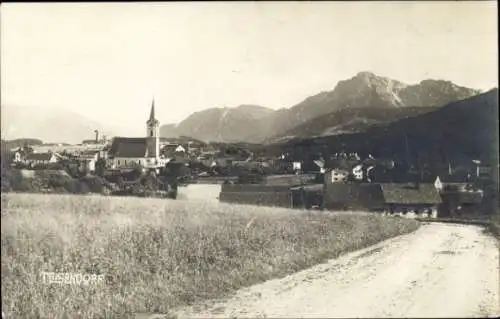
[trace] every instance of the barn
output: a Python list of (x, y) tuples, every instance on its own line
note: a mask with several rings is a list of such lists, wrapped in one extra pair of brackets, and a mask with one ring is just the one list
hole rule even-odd
[(382, 209), (385, 204), (384, 198), (379, 184), (361, 183), (352, 182), (350, 183), (335, 183), (325, 184), (323, 199), (323, 208), (329, 210), (350, 210), (373, 209)]
[(437, 213), (438, 205), (442, 203), (441, 197), (433, 184), (429, 183), (381, 183), (380, 185), (384, 200), (384, 211), (391, 213), (402, 214), (411, 213), (420, 214), (424, 213), (436, 215)]
[(436, 214), (438, 205), (442, 202), (440, 195), (433, 184), (395, 183), (333, 183), (331, 184), (326, 184), (323, 199), (323, 208), (330, 210), (364, 210), (393, 213), (394, 214), (404, 214), (411, 212), (419, 214), (424, 213), (431, 213)]
[(278, 186), (258, 184), (231, 184), (222, 184), (219, 199), (222, 202), (240, 204), (270, 206), (292, 208), (293, 206), (293, 200), (292, 193), (289, 186), (283, 185)]

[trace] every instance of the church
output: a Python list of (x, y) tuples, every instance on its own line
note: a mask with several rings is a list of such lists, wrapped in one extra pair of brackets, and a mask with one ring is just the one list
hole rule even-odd
[(149, 118), (146, 123), (146, 137), (117, 137), (113, 138), (108, 155), (108, 167), (112, 169), (120, 169), (131, 168), (137, 165), (141, 165), (145, 168), (157, 168), (164, 167), (168, 160), (160, 156), (160, 123), (155, 117), (155, 107), (153, 99)]

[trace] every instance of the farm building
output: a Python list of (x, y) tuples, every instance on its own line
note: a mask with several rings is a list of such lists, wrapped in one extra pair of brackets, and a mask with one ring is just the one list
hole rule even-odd
[(425, 212), (436, 214), (437, 213), (438, 205), (442, 203), (441, 197), (439, 195), (433, 184), (425, 183), (427, 184), (411, 183), (407, 184), (401, 183), (381, 183), (380, 185), (384, 200), (384, 211), (387, 211), (391, 213), (402, 213), (413, 212), (417, 214)]
[(432, 184), (385, 183), (333, 183), (325, 185), (324, 200), (324, 208), (333, 210), (344, 209), (365, 209), (375, 211), (383, 211), (393, 213), (399, 213), (414, 212), (421, 213), (425, 211), (436, 212), (438, 206), (442, 201), (438, 192)]
[(385, 204), (381, 188), (379, 184), (361, 183), (327, 183), (325, 186), (323, 196), (323, 208), (330, 210), (353, 210), (371, 208), (379, 209), (383, 208)]
[(304, 208), (308, 209), (315, 208), (321, 208), (323, 204), (323, 194), (324, 186), (321, 184), (313, 184), (311, 185), (307, 185), (291, 187), (290, 190), (292, 194), (292, 199), (293, 207)]
[(258, 184), (235, 184), (227, 183), (222, 185), (219, 200), (223, 202), (268, 206), (287, 207), (287, 208), (320, 206), (320, 200), (317, 194), (321, 195), (323, 188), (323, 184), (313, 184), (316, 178), (315, 174), (291, 175), (272, 175), (264, 177)]
[(285, 207), (290, 208), (294, 207), (293, 202), (292, 193), (289, 186), (273, 186), (257, 184), (222, 184), (219, 199), (222, 202), (242, 204), (268, 206)]
[(333, 183), (317, 184), (297, 183), (284, 183), (271, 185), (266, 183), (258, 184), (228, 184), (222, 185), (219, 199), (223, 202), (295, 208), (311, 208), (316, 207), (329, 210), (363, 210), (396, 214), (402, 214), (411, 213), (420, 214), (424, 213), (436, 215), (438, 207), (442, 202), (440, 195), (433, 184), (383, 183)]

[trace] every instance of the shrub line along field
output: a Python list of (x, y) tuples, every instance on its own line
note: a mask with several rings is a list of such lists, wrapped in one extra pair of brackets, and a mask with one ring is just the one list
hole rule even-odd
[[(270, 208), (199, 201), (165, 200), (150, 198), (25, 194), (2, 194), (1, 225), (2, 257), (2, 309), (9, 318), (94, 318), (98, 317), (115, 318), (132, 317), (134, 313), (168, 313), (171, 309), (204, 300), (222, 297), (242, 288), (273, 278), (284, 276), (336, 257), (344, 253), (362, 248), (392, 237), (414, 231), (420, 226), (417, 220), (392, 218), (363, 213), (345, 212), (341, 213)], [(105, 275), (106, 279), (103, 285), (64, 285), (43, 283), (41, 276), (42, 272), (56, 272)]]

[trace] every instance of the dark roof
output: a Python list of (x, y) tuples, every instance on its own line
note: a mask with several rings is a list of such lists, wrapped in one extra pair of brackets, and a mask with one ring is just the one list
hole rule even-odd
[(31, 153), (26, 156), (27, 161), (28, 160), (34, 160), (43, 161), (47, 161), (51, 159), (53, 155), (52, 153)]
[(324, 185), (325, 184), (310, 184), (312, 185), (297, 186), (291, 187), (290, 190), (298, 190), (302, 189), (307, 192), (311, 191), (309, 192), (323, 191)]
[(434, 204), (441, 203), (441, 198), (438, 192), (435, 188), (433, 184), (420, 184), (418, 189), (413, 185), (409, 184), (389, 183), (332, 183), (326, 185), (325, 197), (325, 201), (329, 203), (357, 203), (370, 206), (384, 204)]
[(309, 174), (295, 175), (289, 174), (291, 175), (270, 175), (265, 177), (266, 183), (268, 185), (278, 185), (297, 186), (303, 184), (307, 184), (314, 180), (316, 176), (313, 174)]
[(380, 185), (368, 183), (330, 183), (326, 185), (325, 197), (325, 201), (331, 203), (358, 203), (366, 205), (373, 205), (384, 204), (384, 200)]
[(94, 159), (99, 152), (100, 151), (82, 151), (78, 156), (78, 158), (83, 159)]
[(183, 145), (179, 143), (174, 143), (176, 144), (169, 144), (165, 145), (162, 147), (162, 151), (172, 151), (179, 147), (180, 146), (184, 148), (185, 149), (189, 148), (188, 147), (187, 145)]
[(86, 151), (82, 151), (81, 150), (80, 155), (84, 155), (89, 156), (95, 155), (99, 153), (99, 150), (84, 150)]
[(442, 203), (441, 198), (438, 192), (433, 184), (419, 184), (417, 188), (415, 184), (393, 183), (381, 183), (380, 186), (382, 190), (384, 198), (386, 203), (401, 204), (433, 204)]
[(121, 137), (117, 137), (113, 139), (110, 151), (111, 154), (116, 157), (122, 157), (137, 158), (146, 156), (147, 148), (147, 138), (133, 138)]
[(453, 175), (443, 174), (444, 175), (440, 175), (439, 178), (441, 182), (446, 184), (447, 183), (467, 183), (465, 174), (457, 174)]

